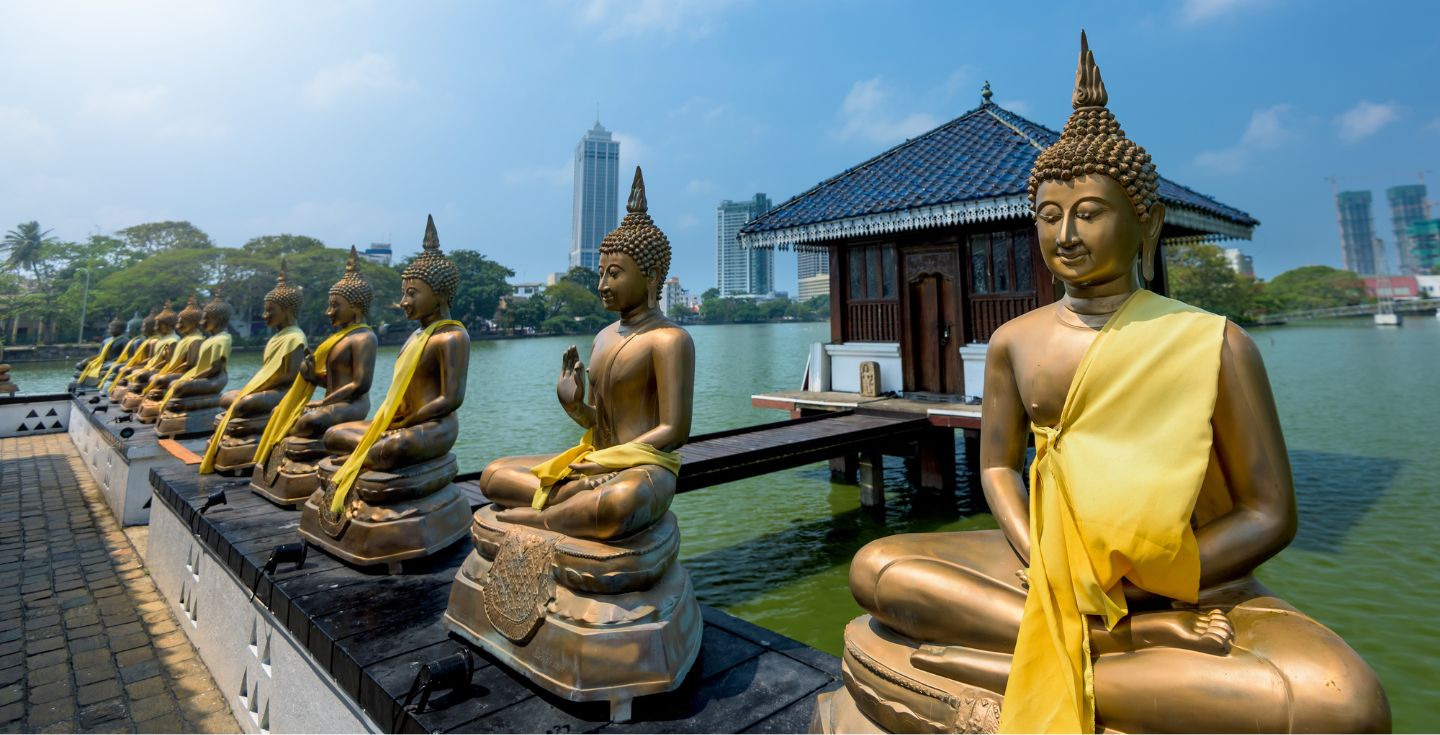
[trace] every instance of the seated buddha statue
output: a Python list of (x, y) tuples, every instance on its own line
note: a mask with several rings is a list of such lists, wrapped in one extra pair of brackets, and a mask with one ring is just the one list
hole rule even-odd
[[(981, 483), (999, 530), (901, 535), (874, 541), (857, 554), (850, 572), (851, 592), (867, 612), (845, 630), (844, 689), (821, 698), (813, 725), (825, 732), (1097, 732), (1373, 732), (1390, 728), (1388, 701), (1374, 672), (1338, 635), (1257, 583), (1252, 571), (1291, 542), (1297, 527), (1294, 486), (1277, 412), (1258, 349), (1243, 330), (1219, 317), (1143, 289), (1138, 276), (1150, 281), (1165, 215), (1150, 154), (1125, 136), (1110, 111), (1101, 77), (1083, 38), (1072, 115), (1059, 139), (1035, 162), (1029, 186), (1044, 262), (1064, 287), (1064, 297), (1002, 325), (989, 343), (982, 410)], [(1028, 488), (1023, 475), (1030, 436), (1036, 444)]]
[(688, 439), (691, 423), (695, 356), (691, 337), (658, 309), (658, 296), (668, 270), (671, 246), (649, 217), (642, 175), (637, 167), (624, 221), (601, 241), (599, 291), (604, 307), (620, 316), (595, 337), (588, 373), (574, 345), (564, 353), (556, 392), (562, 408), (585, 432), (578, 446), (560, 454), (512, 457), (494, 460), (482, 473), (481, 492), (494, 503), (476, 511), (470, 533), (476, 547), (458, 572), (445, 618), (446, 626), (557, 695), (576, 701), (609, 701), (613, 720), (628, 721), (632, 698), (678, 687), (698, 654), (702, 624), (687, 572), (677, 561), (680, 539), (675, 517), (669, 510), (676, 488), (680, 448)]
[(275, 331), (264, 347), (261, 367), (241, 389), (223, 393), (219, 402), (224, 411), (216, 416), (215, 428), (199, 467), (200, 474), (217, 473), (228, 476), (250, 474), (259, 439), (274, 410), (297, 375), (305, 352), (306, 336), (296, 324), (302, 303), (302, 291), (288, 283), (286, 264), (282, 258), (275, 287), (264, 296), (262, 316), (267, 326)]
[(97, 389), (112, 402), (117, 402), (124, 396), (129, 374), (145, 364), (152, 357), (157, 333), (156, 318), (160, 310), (152, 308), (149, 314), (140, 323), (139, 336), (131, 340), (121, 358), (102, 376)]
[(128, 374), (124, 391), (118, 400), (121, 408), (128, 413), (134, 413), (139, 410), (145, 390), (150, 380), (163, 370), (175, 354), (175, 347), (181, 339), (176, 332), (178, 316), (172, 309), (170, 300), (167, 299), (162, 309), (156, 316), (156, 334), (149, 359)]
[(203, 310), (201, 326), (206, 336), (200, 344), (194, 364), (172, 381), (158, 401), (160, 413), (156, 426), (156, 434), (163, 438), (204, 431), (212, 426), (222, 408), (220, 404), (221, 393), (228, 382), (228, 360), (231, 352), (232, 338), (228, 331), (232, 309), (217, 292)]
[(163, 397), (174, 382), (197, 364), (200, 354), (201, 343), (206, 339), (201, 331), (202, 311), (198, 303), (196, 295), (192, 294), (186, 306), (178, 315), (177, 334), (181, 337), (173, 349), (171, 358), (150, 380), (142, 391), (142, 401), (136, 417), (141, 423), (154, 423), (159, 419)]
[[(326, 430), (340, 423), (363, 420), (370, 409), (369, 392), (373, 378), (378, 339), (365, 320), (373, 295), (372, 287), (359, 271), (357, 251), (352, 246), (343, 277), (329, 289), (326, 313), (335, 331), (302, 360), (299, 373), (263, 432), (255, 457), (257, 469), (252, 476), (251, 489), (274, 503), (289, 506), (304, 502), (319, 487), (317, 464), (327, 456), (323, 440)], [(310, 400), (317, 385), (325, 386), (325, 394), (318, 400)]]
[(108, 335), (95, 355), (77, 363), (75, 379), (77, 388), (82, 389), (94, 388), (102, 377), (104, 369), (112, 365), (129, 342), (129, 336), (126, 332), (127, 325), (117, 312), (107, 326)]
[(450, 306), (459, 284), (459, 270), (442, 252), (432, 217), (427, 220), (422, 252), (403, 270), (401, 309), (420, 325), (401, 349), (386, 396), (369, 421), (357, 420), (335, 424), (325, 431), (322, 442), (329, 455), (317, 467), (320, 486), (305, 503), (299, 530), (304, 538), (343, 561), (360, 566), (386, 566), (391, 573), (402, 571), (402, 562), (436, 553), (465, 537), (471, 508), (453, 479), (458, 471), (452, 448), (460, 432), (457, 411), (464, 401), (470, 349), (469, 336), (462, 323), (450, 318)]
[(3, 343), (0, 343), (0, 393), (13, 396), (18, 391), (18, 387), (13, 381), (10, 374), (11, 368), (9, 364), (4, 362), (3, 356), (4, 350)]

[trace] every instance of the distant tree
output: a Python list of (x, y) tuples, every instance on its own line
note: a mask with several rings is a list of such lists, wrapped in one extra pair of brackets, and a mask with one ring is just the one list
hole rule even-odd
[(50, 260), (57, 241), (50, 236), (51, 230), (42, 230), (36, 220), (18, 224), (15, 229), (7, 231), (0, 245), (5, 251), (7, 267), (19, 271), (29, 271), (33, 287), (25, 297), (17, 299), (14, 303), (15, 313), (9, 315), (13, 325), (18, 324), (18, 315), (32, 314), (38, 317), (41, 323), (36, 342), (44, 342), (48, 337), (53, 335), (57, 309), (54, 299), (54, 284)]
[(1266, 294), (1285, 311), (1338, 307), (1363, 303), (1366, 299), (1363, 280), (1353, 272), (1338, 269), (1328, 266), (1314, 265), (1294, 269), (1278, 275), (1263, 286)]
[(312, 250), (320, 250), (325, 248), (325, 244), (317, 238), (301, 235), (280, 234), (255, 237), (246, 242), (241, 249), (259, 256), (276, 258), (287, 255), (295, 254)]
[(562, 276), (561, 280), (576, 284), (598, 295), (598, 290), (600, 277), (597, 270), (577, 266), (571, 268)]
[(706, 300), (719, 299), (720, 297), (720, 290), (716, 287), (712, 287), (703, 292), (701, 298), (702, 302)]
[(1166, 269), (1171, 297), (1233, 320), (1241, 320), (1249, 312), (1252, 279), (1238, 274), (1232, 269), (1221, 248), (1207, 243), (1170, 245), (1165, 248)]
[(472, 326), (494, 317), (501, 299), (511, 294), (514, 288), (506, 281), (515, 275), (514, 271), (494, 261), (474, 250), (454, 250), (448, 255), (460, 271), (461, 278), (451, 313), (462, 322)]
[(140, 311), (145, 314), (153, 307), (158, 307), (168, 298), (181, 307), (191, 292), (208, 286), (216, 260), (214, 248), (200, 249), (177, 249), (164, 251), (150, 256), (128, 268), (111, 273), (97, 283), (91, 281), (91, 306), (101, 313)]
[(215, 248), (215, 244), (207, 234), (187, 221), (165, 221), (135, 225), (121, 230), (114, 233), (134, 248), (149, 253), (154, 253), (167, 250), (196, 249)]
[(584, 317), (593, 315), (598, 316), (603, 315), (605, 311), (596, 293), (573, 281), (563, 279), (547, 289), (543, 294), (547, 310), (551, 316), (561, 315), (569, 317)]

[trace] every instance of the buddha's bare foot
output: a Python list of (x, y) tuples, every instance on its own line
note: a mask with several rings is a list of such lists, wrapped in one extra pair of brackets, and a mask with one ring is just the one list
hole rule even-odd
[(910, 662), (915, 668), (953, 680), (981, 687), (996, 692), (1003, 692), (1007, 681), (1012, 658), (1009, 654), (987, 651), (961, 646), (947, 646), (932, 644), (923, 644), (911, 655)]
[(529, 506), (521, 506), (500, 510), (495, 517), (502, 522), (539, 528), (545, 527), (541, 512)]
[(1171, 647), (1224, 656), (1230, 651), (1234, 637), (1234, 629), (1232, 623), (1222, 611), (1216, 609), (1206, 613), (1189, 610), (1155, 611), (1132, 616), (1129, 624), (1132, 638), (1136, 648), (1157, 647)]

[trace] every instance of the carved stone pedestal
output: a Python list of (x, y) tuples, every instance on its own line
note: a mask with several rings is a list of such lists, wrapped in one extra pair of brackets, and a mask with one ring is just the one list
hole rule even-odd
[(400, 572), (402, 561), (427, 556), (446, 548), (465, 537), (471, 514), (467, 500), (457, 485), (451, 483), (456, 473), (455, 455), (448, 454), (441, 458), (388, 472), (376, 471), (361, 472), (347, 497), (345, 506), (338, 515), (329, 511), (335, 488), (332, 479), (346, 457), (327, 457), (316, 466), (321, 487), (304, 504), (300, 534), (313, 545), (350, 564), (358, 566), (386, 565), (392, 574)]
[(159, 419), (162, 413), (162, 405), (160, 399), (154, 399), (146, 397), (142, 397), (136, 416), (137, 420), (147, 424), (156, 423)]
[(321, 487), (317, 466), (327, 455), (321, 439), (288, 436), (273, 448), (263, 467), (257, 467), (252, 476), (251, 490), (275, 504), (290, 507), (303, 503)]
[(851, 621), (845, 629), (845, 649), (842, 660), (843, 689), (820, 695), (811, 725), (811, 732), (832, 733), (994, 733), (998, 729), (1001, 698), (995, 693), (918, 669), (910, 664), (910, 657), (921, 645), (897, 634), (865, 615)]
[(127, 390), (123, 395), (120, 401), (121, 407), (124, 411), (131, 413), (138, 412), (144, 400), (143, 394)]
[[(266, 416), (240, 418), (232, 417), (226, 427), (226, 432), (220, 441), (214, 465), (215, 472), (224, 476), (242, 476), (250, 473), (254, 465), (254, 457), (260, 437), (270, 417)], [(221, 414), (217, 414), (216, 422), (218, 422)]]
[(167, 407), (162, 411), (156, 423), (156, 434), (162, 438), (171, 438), (177, 435), (203, 432), (213, 428), (216, 417), (223, 413), (217, 396), (212, 396), (171, 400)]
[(668, 691), (680, 685), (699, 653), (703, 623), (686, 570), (677, 562), (679, 534), (673, 513), (636, 536), (608, 543), (567, 537), (553, 532), (497, 521), (495, 505), (477, 511), (471, 531), (476, 547), (458, 571), (444, 622), (451, 631), (465, 637), (546, 690), (572, 701), (608, 701), (613, 721), (628, 722), (633, 698)]

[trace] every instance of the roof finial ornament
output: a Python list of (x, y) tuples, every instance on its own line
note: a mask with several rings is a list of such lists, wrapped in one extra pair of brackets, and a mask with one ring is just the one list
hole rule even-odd
[(983, 85), (981, 94), (982, 98), (982, 106), (990, 105), (993, 94), (989, 81), (987, 79)]
[(632, 213), (646, 213), (648, 209), (648, 205), (641, 167), (637, 165), (632, 185), (632, 189), (627, 204), (627, 212)]
[(1076, 110), (1088, 107), (1105, 107), (1108, 102), (1108, 96), (1097, 64), (1088, 46), (1088, 41), (1082, 28), (1080, 50), (1073, 96), (1073, 105)]

